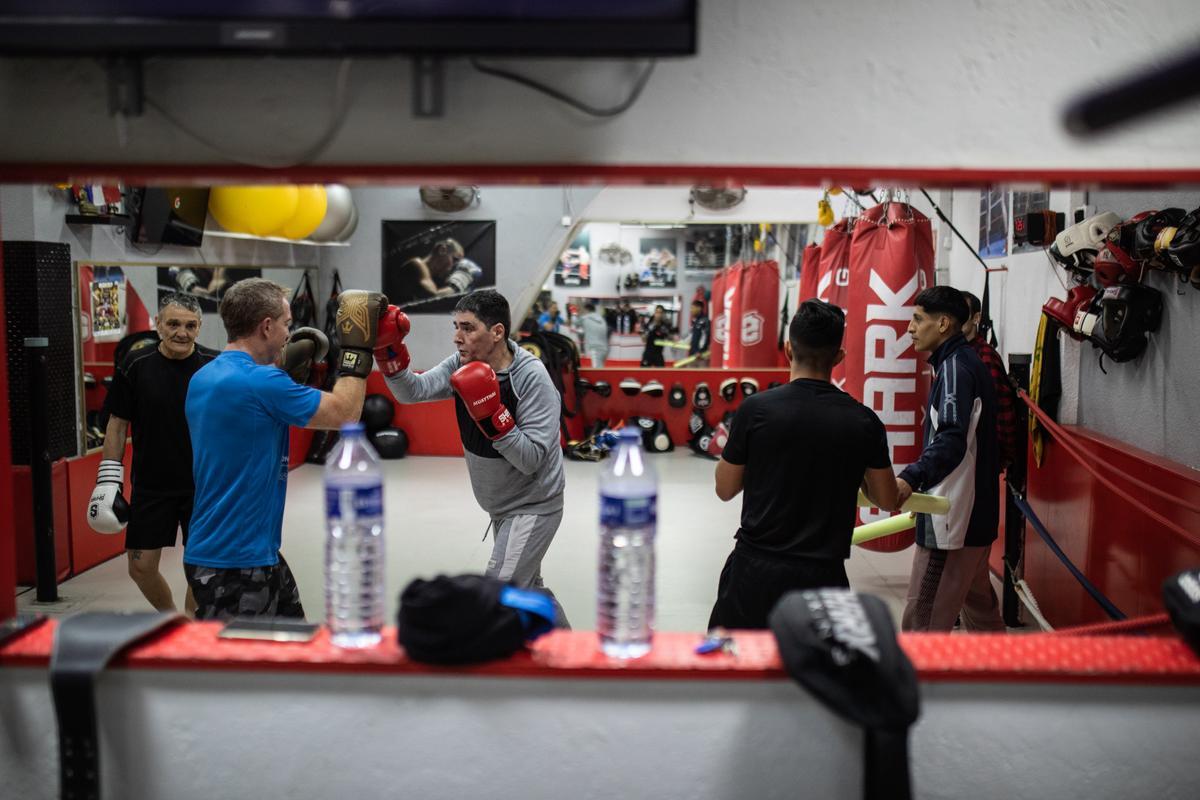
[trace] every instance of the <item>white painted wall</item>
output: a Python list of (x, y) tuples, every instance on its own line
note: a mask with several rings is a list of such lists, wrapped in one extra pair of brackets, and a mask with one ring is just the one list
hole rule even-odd
[[(351, 67), (345, 123), (319, 162), (399, 164), (498, 163), (849, 165), (956, 167), (1196, 167), (1200, 120), (1195, 100), (1157, 119), (1093, 141), (1077, 142), (1063, 131), (1059, 114), (1070, 97), (1194, 43), (1200, 24), (1200, 5), (1191, 0), (1078, 0), (983, 3), (938, 0), (898, 5), (888, 0), (861, 0), (825, 5), (781, 0), (708, 0), (702, 1), (698, 56), (661, 62), (636, 106), (616, 119), (594, 120), (525, 88), (476, 73), (463, 58), (447, 62), (445, 117), (416, 120), (411, 115), (410, 63), (404, 58), (358, 58)], [(147, 66), (145, 94), (218, 150), (201, 144), (151, 109), (122, 130), (107, 117), (105, 77), (95, 59), (8, 59), (0, 63), (0, 91), (7, 112), (0, 119), (0, 158), (7, 161), (182, 162), (278, 161), (300, 154), (320, 138), (331, 122), (337, 62), (306, 59), (153, 59)], [(619, 61), (574, 61), (558, 59), (505, 62), (595, 104), (608, 105), (623, 100), (637, 68)]]
[[(861, 796), (863, 736), (788, 680), (498, 679), (466, 676), (313, 674), (116, 669), (101, 676), (98, 692), (104, 798), (150, 798), (360, 797), (493, 798), (848, 798)], [(914, 797), (981, 800), (1032, 797), (1061, 800), (1145, 797), (1192, 799), (1200, 779), (1194, 744), (1200, 734), (1197, 687), (925, 683), (921, 685), (923, 710), (909, 738)], [(57, 741), (46, 670), (0, 668), (0, 694), (6, 709), (0, 729), (0, 773), (5, 776), (5, 796), (49, 800), (58, 796)]]

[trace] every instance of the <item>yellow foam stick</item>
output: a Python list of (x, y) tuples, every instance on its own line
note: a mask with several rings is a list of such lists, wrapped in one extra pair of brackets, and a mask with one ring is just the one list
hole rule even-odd
[(914, 528), (916, 524), (916, 514), (912, 512), (906, 512), (884, 519), (858, 526), (853, 531), (852, 544), (857, 545), (873, 540), (905, 531)]
[[(934, 514), (945, 514), (949, 512), (950, 507), (948, 498), (919, 493), (914, 493), (902, 507), (900, 511)], [(867, 498), (860, 489), (858, 496), (858, 505), (862, 507), (874, 507), (874, 503)]]

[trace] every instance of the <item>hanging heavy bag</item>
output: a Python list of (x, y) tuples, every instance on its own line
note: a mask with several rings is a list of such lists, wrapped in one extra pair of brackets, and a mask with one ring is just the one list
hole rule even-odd
[[(934, 283), (934, 253), (930, 219), (905, 203), (889, 202), (864, 210), (855, 225), (849, 253), (849, 287), (844, 340), (844, 390), (879, 415), (893, 443), (892, 458), (895, 463), (913, 463), (920, 457), (923, 439), (923, 413), (930, 382), (925, 359), (914, 352), (907, 330), (917, 293)], [(892, 553), (910, 546), (915, 538), (912, 530), (864, 543), (863, 548)], [(888, 517), (889, 513), (859, 508), (857, 525)]]
[(865, 728), (864, 797), (870, 800), (909, 800), (911, 794), (908, 748), (908, 731), (920, 714), (920, 700), (916, 674), (912, 664), (898, 644), (892, 618), (885, 603), (877, 597), (837, 588), (790, 592), (780, 599), (767, 618), (778, 645), (780, 657), (788, 674), (832, 712)]

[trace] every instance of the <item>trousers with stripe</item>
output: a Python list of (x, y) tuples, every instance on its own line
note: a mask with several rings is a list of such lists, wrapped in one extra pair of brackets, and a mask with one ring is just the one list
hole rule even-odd
[(542, 515), (528, 514), (492, 519), (492, 529), (494, 537), (493, 548), (485, 574), (522, 588), (536, 589), (549, 595), (556, 608), (558, 628), (570, 628), (569, 624), (561, 606), (551, 590), (545, 586), (541, 573), (541, 563), (557, 531), (563, 516), (561, 509), (553, 513)]

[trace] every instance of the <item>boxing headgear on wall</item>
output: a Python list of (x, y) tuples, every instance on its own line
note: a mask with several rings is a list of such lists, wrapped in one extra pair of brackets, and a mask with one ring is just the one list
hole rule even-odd
[(620, 381), (619, 386), (620, 390), (626, 395), (631, 397), (636, 396), (641, 392), (641, 385), (635, 378), (625, 378)]
[(1121, 245), (1111, 241), (1105, 243), (1094, 259), (1094, 273), (1097, 284), (1102, 287), (1107, 287), (1140, 281), (1142, 269)]
[(1176, 227), (1185, 216), (1184, 210), (1180, 208), (1168, 208), (1161, 211), (1148, 211), (1137, 215), (1120, 227), (1121, 246), (1135, 261), (1146, 262), (1157, 268), (1161, 268), (1161, 248), (1155, 246), (1160, 235), (1168, 228)]
[(1085, 275), (1091, 272), (1095, 255), (1103, 244), (1111, 230), (1122, 222), (1120, 216), (1113, 212), (1103, 212), (1074, 225), (1059, 233), (1049, 251), (1052, 257), (1066, 268), (1079, 274)]
[(1098, 322), (1091, 331), (1090, 339), (1114, 361), (1123, 362), (1136, 359), (1147, 347), (1147, 334), (1158, 330), (1161, 320), (1163, 303), (1161, 291), (1139, 284), (1109, 287), (1093, 303)]

